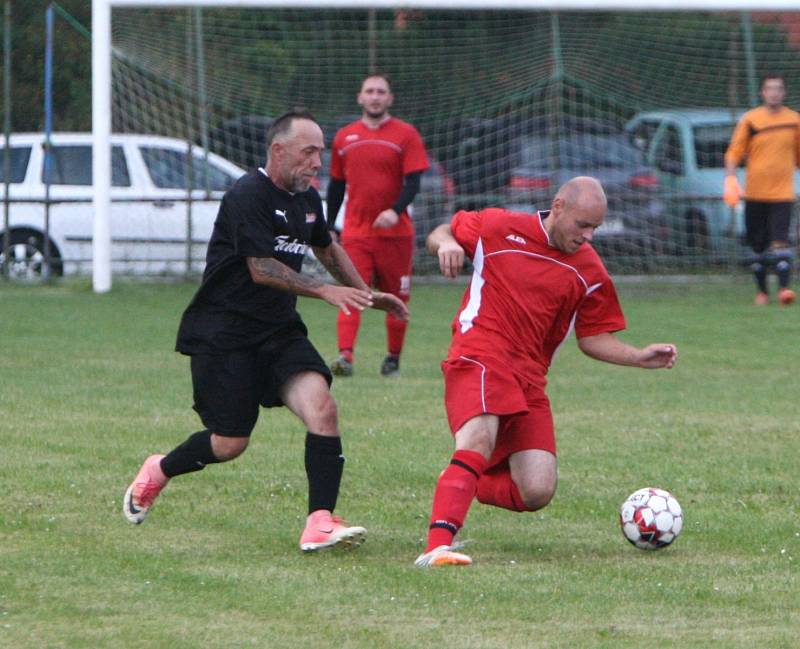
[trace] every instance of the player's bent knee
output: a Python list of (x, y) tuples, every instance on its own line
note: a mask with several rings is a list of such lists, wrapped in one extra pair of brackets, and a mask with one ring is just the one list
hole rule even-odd
[(324, 398), (319, 399), (317, 403), (305, 410), (301, 418), (309, 431), (315, 432), (319, 434), (333, 434), (337, 432), (338, 428), (338, 408), (336, 402), (328, 392)]
[(551, 484), (547, 485), (539, 483), (534, 483), (518, 487), (523, 503), (528, 511), (536, 511), (545, 507), (550, 503), (555, 494), (555, 484)]
[(212, 450), (216, 458), (221, 462), (225, 462), (234, 459), (243, 453), (246, 449), (249, 443), (249, 437), (228, 437), (217, 435), (212, 433)]

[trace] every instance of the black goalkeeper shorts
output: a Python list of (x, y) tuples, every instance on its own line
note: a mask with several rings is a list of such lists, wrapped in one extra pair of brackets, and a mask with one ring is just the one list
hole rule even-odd
[(747, 241), (755, 253), (760, 254), (768, 249), (772, 241), (788, 241), (793, 202), (775, 202), (745, 201), (745, 221)]
[(191, 356), (191, 368), (193, 387), (194, 409), (199, 415), (205, 427), (213, 433), (230, 437), (248, 437), (251, 433), (259, 416), (259, 406), (276, 407), (283, 405), (280, 395), (282, 387), (291, 376), (303, 371), (314, 371), (324, 376), (330, 386), (333, 378), (325, 362), (305, 335), (293, 333), (271, 339), (259, 348), (216, 354), (199, 354)]

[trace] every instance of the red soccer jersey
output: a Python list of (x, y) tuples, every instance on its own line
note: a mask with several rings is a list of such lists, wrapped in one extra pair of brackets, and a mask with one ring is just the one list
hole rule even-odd
[(392, 207), (400, 194), (404, 176), (410, 173), (425, 171), (429, 164), (422, 138), (415, 127), (399, 119), (392, 117), (375, 128), (370, 128), (360, 119), (339, 130), (333, 141), (331, 163), (331, 177), (345, 181), (347, 195), (343, 237), (358, 237), (375, 236), (384, 237), (413, 236), (414, 228), (407, 211), (403, 211), (397, 224), (391, 228), (373, 228), (372, 224), (381, 211)]
[(578, 338), (625, 329), (625, 322), (613, 284), (599, 256), (589, 244), (583, 244), (574, 254), (567, 254), (549, 245), (549, 238), (542, 221), (549, 213), (518, 213), (492, 208), (478, 212), (460, 211), (454, 216), (451, 226), (454, 236), (473, 261), (474, 273), (453, 324), (453, 337), (448, 358), (452, 360), (461, 356), (494, 358), (527, 381), (542, 382), (557, 349), (574, 327)]

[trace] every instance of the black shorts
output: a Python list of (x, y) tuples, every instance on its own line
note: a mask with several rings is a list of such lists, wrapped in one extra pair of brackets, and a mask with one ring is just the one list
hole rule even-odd
[(773, 202), (751, 201), (747, 200), (745, 204), (745, 222), (747, 242), (755, 253), (762, 253), (768, 249), (772, 241), (788, 241), (793, 202)]
[(324, 376), (330, 386), (333, 378), (325, 362), (305, 335), (297, 333), (272, 338), (259, 348), (218, 354), (204, 354), (192, 355), (191, 360), (194, 406), (205, 427), (213, 433), (229, 437), (248, 437), (251, 433), (259, 416), (259, 406), (276, 407), (283, 405), (280, 394), (282, 387), (289, 378), (302, 371), (315, 371)]

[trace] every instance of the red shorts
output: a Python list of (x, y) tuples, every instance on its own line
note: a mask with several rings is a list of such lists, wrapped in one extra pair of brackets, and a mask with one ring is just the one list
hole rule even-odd
[(376, 287), (380, 291), (395, 295), (405, 302), (409, 301), (414, 244), (413, 237), (365, 237), (351, 238), (342, 238), (342, 245), (362, 278), (368, 285)]
[(490, 468), (506, 463), (511, 455), (519, 451), (537, 449), (556, 454), (555, 434), (549, 400), (544, 390), (545, 380), (538, 384), (522, 382), (502, 363), (495, 359), (461, 357), (457, 359), (444, 361), (441, 365), (445, 380), (445, 405), (451, 431), (455, 434), (468, 420), (483, 414), (499, 415), (499, 429), (495, 448), (489, 463)]

